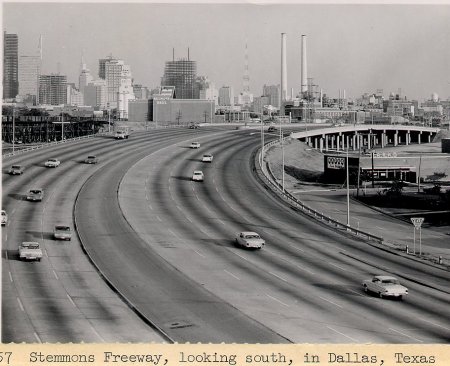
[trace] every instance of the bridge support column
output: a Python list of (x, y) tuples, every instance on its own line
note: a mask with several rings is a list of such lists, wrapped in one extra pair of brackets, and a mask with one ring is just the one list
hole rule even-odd
[(339, 135), (337, 135), (336, 138), (336, 143), (337, 141), (336, 146), (336, 150), (339, 151), (340, 149), (340, 140), (341, 136)]
[(386, 134), (384, 130), (381, 135), (381, 147), (384, 148), (386, 143)]
[(354, 152), (356, 149), (356, 135), (354, 135), (353, 134), (351, 143), (352, 149)]
[(350, 150), (350, 136), (348, 135), (345, 136), (346, 140), (346, 150)]
[(331, 137), (331, 149), (334, 149), (335, 147), (335, 143), (334, 145), (335, 140), (335, 136), (333, 134)]
[(321, 153), (323, 150), (324, 145), (324, 141), (323, 137), (320, 137), (319, 140), (319, 147)]
[(367, 143), (369, 151), (371, 148), (371, 135), (369, 134), (367, 138)]
[(394, 146), (398, 146), (399, 140), (398, 131), (396, 131), (394, 135), (394, 140), (393, 142)]
[(411, 140), (411, 136), (409, 130), (406, 134), (405, 139), (405, 145), (408, 146)]
[(318, 147), (318, 138), (316, 138), (318, 137), (314, 138), (314, 148), (317, 149)]
[(421, 138), (422, 132), (420, 131), (418, 135), (418, 144), (421, 144)]
[(428, 138), (428, 143), (431, 143), (432, 139), (432, 135), (433, 134), (429, 133)]
[(325, 150), (328, 150), (329, 148), (329, 136), (327, 135), (325, 135)]

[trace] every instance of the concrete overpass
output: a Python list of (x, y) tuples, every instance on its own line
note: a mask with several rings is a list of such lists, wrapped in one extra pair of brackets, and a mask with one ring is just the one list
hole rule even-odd
[(297, 139), (306, 143), (310, 146), (321, 151), (326, 150), (357, 150), (364, 147), (370, 149), (376, 146), (382, 148), (389, 146), (408, 145), (412, 143), (422, 144), (432, 142), (433, 139), (440, 130), (439, 128), (403, 125), (346, 125), (337, 127), (329, 127), (321, 129), (291, 133), (291, 137)]

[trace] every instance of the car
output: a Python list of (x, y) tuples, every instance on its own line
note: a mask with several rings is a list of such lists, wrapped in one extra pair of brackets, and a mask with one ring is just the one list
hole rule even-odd
[(276, 127), (274, 126), (270, 126), (269, 125), (268, 132), (272, 132), (276, 131)]
[(40, 248), (40, 244), (37, 242), (22, 242), (20, 246), (19, 247), (19, 258), (25, 260), (35, 260), (40, 261), (42, 257), (42, 249)]
[(1, 210), (1, 226), (5, 226), (6, 225), (8, 220), (8, 216), (5, 210)]
[(60, 165), (60, 161), (58, 159), (52, 158), (50, 159), (48, 159), (45, 163), (45, 167), (51, 167), (55, 168), (59, 166)]
[(23, 174), (24, 170), (24, 166), (20, 165), (12, 165), (8, 172), (11, 175), (19, 175)]
[(88, 156), (84, 161), (84, 163), (89, 164), (94, 164), (98, 163), (98, 158), (96, 156), (90, 155), (92, 156)]
[(188, 128), (191, 129), (195, 129), (199, 128), (199, 125), (195, 123), (190, 123), (192, 124), (189, 124)]
[(212, 163), (213, 159), (213, 155), (209, 154), (204, 154), (202, 158), (202, 162), (207, 162)]
[(265, 240), (261, 238), (259, 234), (255, 232), (245, 231), (239, 233), (236, 238), (235, 241), (237, 245), (246, 248), (250, 248), (261, 249), (265, 244)]
[(194, 171), (193, 173), (192, 180), (195, 181), (199, 181), (203, 182), (204, 180), (204, 175), (202, 171)]
[(72, 232), (70, 227), (65, 225), (56, 225), (54, 229), (54, 239), (67, 240), (69, 240), (70, 241), (72, 236)]
[(192, 142), (190, 146), (190, 148), (195, 149), (201, 148), (200, 147), (200, 143), (198, 142)]
[(28, 194), (27, 196), (27, 200), (30, 201), (42, 201), (44, 194), (44, 193), (43, 189), (31, 189)]
[(380, 298), (387, 297), (395, 297), (400, 299), (404, 296), (408, 295), (408, 289), (400, 284), (397, 278), (390, 276), (382, 275), (378, 275), (369, 280), (363, 281), (363, 287), (365, 292), (370, 292), (378, 294)]

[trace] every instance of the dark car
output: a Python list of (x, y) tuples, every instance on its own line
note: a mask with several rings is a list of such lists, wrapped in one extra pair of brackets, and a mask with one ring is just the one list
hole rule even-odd
[(272, 132), (276, 131), (276, 127), (272, 126), (269, 126), (268, 131), (268, 132)]
[(89, 164), (97, 164), (98, 162), (98, 158), (95, 156), (88, 156), (84, 161), (84, 163)]
[(8, 172), (11, 175), (19, 175), (23, 174), (24, 170), (24, 167), (21, 165), (12, 165)]

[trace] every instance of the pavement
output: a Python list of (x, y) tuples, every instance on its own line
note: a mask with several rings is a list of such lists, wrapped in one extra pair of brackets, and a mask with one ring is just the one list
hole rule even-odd
[[(426, 227), (415, 229), (412, 223), (399, 219), (383, 210), (363, 204), (352, 197), (356, 195), (356, 189), (350, 189), (349, 214), (347, 212), (347, 192), (345, 188), (327, 186), (311, 183), (303, 183), (285, 173), (284, 178), (285, 189), (296, 198), (313, 209), (342, 223), (349, 223), (352, 228), (358, 229), (383, 238), (383, 249), (391, 250), (398, 255), (407, 256), (414, 260), (424, 261), (433, 265), (450, 270), (450, 227), (442, 227), (438, 228)], [(295, 166), (309, 172), (323, 172), (323, 155), (318, 151), (310, 148), (305, 144), (294, 140), (284, 146), (285, 165)], [(266, 150), (265, 159), (274, 177), (279, 183), (283, 182), (281, 159), (281, 148), (276, 145)], [(399, 154), (412, 154), (412, 150), (416, 153), (426, 153), (439, 148), (441, 143), (411, 146), (405, 151), (399, 152)], [(450, 168), (450, 155), (445, 159), (440, 159), (440, 165), (444, 160), (444, 165)], [(418, 149), (424, 147), (423, 151)], [(430, 167), (430, 172), (434, 169)]]

